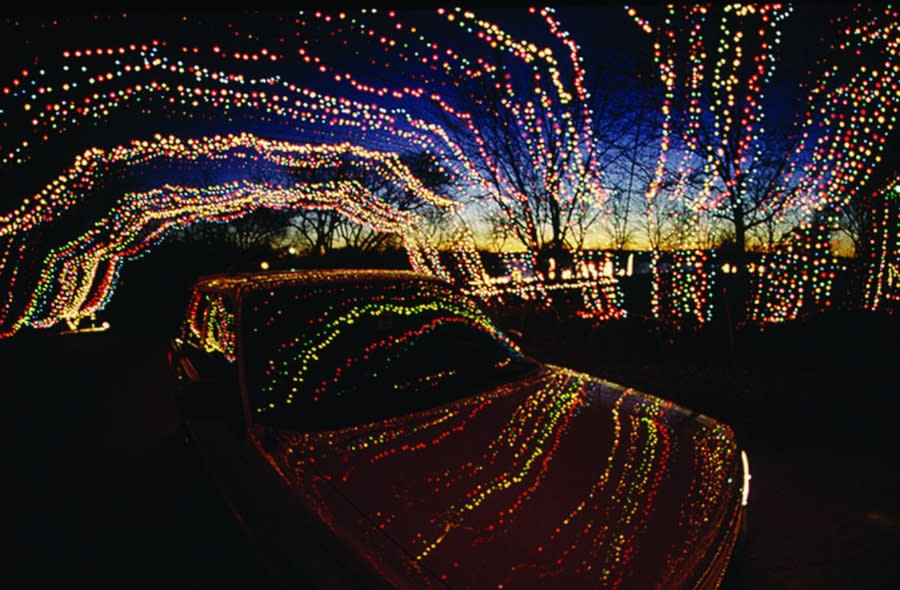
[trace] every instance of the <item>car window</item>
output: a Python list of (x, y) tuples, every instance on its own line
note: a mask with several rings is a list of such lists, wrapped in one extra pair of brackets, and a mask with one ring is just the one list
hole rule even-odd
[(306, 431), (331, 429), (410, 413), (468, 395), (534, 368), (508, 338), (501, 334), (471, 300), (432, 280), (288, 288), (250, 293), (245, 297), (243, 347), (245, 374), (254, 421)]
[(189, 343), (208, 352), (221, 354), (228, 362), (234, 362), (236, 358), (235, 344), (236, 340), (235, 323), (235, 316), (231, 302), (221, 294), (197, 290), (192, 294), (182, 331), (182, 338)]

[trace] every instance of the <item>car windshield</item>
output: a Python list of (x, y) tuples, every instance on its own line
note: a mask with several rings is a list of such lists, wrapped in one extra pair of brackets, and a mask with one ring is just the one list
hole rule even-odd
[(244, 371), (251, 408), (256, 422), (304, 431), (328, 430), (393, 417), (432, 407), (473, 394), (504, 381), (517, 378), (536, 368), (536, 363), (526, 359), (513, 342), (500, 333), (472, 301), (435, 280), (397, 280), (347, 284), (290, 286), (271, 290), (251, 292), (244, 297), (243, 336)]

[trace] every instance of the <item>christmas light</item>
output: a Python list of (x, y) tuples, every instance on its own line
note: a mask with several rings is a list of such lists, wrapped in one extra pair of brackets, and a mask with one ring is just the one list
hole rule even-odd
[(715, 252), (700, 250), (688, 251), (655, 252), (651, 267), (653, 275), (651, 298), (651, 311), (655, 318), (670, 321), (688, 321), (700, 325), (711, 320), (713, 312), (712, 295), (714, 288)]
[(876, 310), (886, 301), (900, 302), (900, 206), (895, 195), (900, 194), (900, 176), (896, 175), (874, 195), (873, 202), (881, 204), (881, 216), (877, 210), (872, 211), (874, 223), (873, 240), (875, 248), (873, 248), (874, 260), (869, 261), (870, 270), (866, 287), (866, 307), (872, 311)]
[[(514, 297), (551, 303), (572, 293), (582, 300), (581, 314), (602, 320), (623, 316), (618, 283), (569, 236), (572, 262), (545, 273), (521, 268), (496, 277), (486, 273), (468, 217), (474, 208), (492, 202), (494, 219), (520, 223), (533, 259), (551, 229), (544, 220), (525, 214), (534, 183), (566, 220), (592, 212), (609, 198), (591, 94), (581, 49), (550, 8), (522, 10), (532, 33), (527, 39), (474, 11), (452, 8), (423, 13), (372, 10), (302, 11), (292, 15), (188, 16), (173, 23), (159, 15), (159, 36), (127, 14), (104, 20), (61, 19), (80, 41), (65, 47), (28, 43), (34, 54), (0, 80), (0, 170), (30, 187), (30, 174), (40, 163), (41, 184), (11, 196), (0, 212), (0, 338), (27, 326), (46, 327), (94, 314), (109, 302), (124, 261), (143, 254), (174, 230), (201, 221), (229, 222), (264, 206), (282, 211), (306, 207), (333, 209), (376, 230), (399, 234), (414, 268), (455, 280), (469, 292), (499, 302)], [(729, 200), (744, 192), (764, 134), (766, 91), (774, 75), (783, 23), (793, 9), (772, 3), (666, 6), (658, 20), (625, 6), (639, 29), (654, 36), (653, 59), (663, 92), (659, 152), (645, 196), (649, 234), (654, 234), (665, 203), (685, 205), (677, 220), (687, 230), (670, 257), (654, 242), (654, 261), (677, 260), (671, 270), (653, 269), (654, 315), (661, 319), (711, 319), (712, 260), (694, 264), (685, 257), (709, 247), (710, 217), (728, 212)], [(840, 33), (808, 89), (800, 141), (774, 191), (785, 200), (760, 209), (779, 223), (802, 219), (748, 276), (754, 282), (748, 316), (766, 323), (794, 318), (805, 308), (828, 308), (839, 267), (827, 239), (842, 209), (871, 181), (896, 124), (898, 16), (894, 8), (861, 6), (836, 24)], [(443, 263), (415, 214), (387, 209), (374, 192), (340, 176), (346, 166), (409, 192), (418, 201), (453, 213), (452, 250)], [(884, 260), (870, 266), (867, 307), (879, 306), (896, 285), (890, 231), (881, 228)], [(426, 153), (448, 181), (446, 195), (429, 190), (401, 161), (407, 153)], [(525, 182), (506, 166), (495, 144), (498, 136), (521, 143), (523, 166), (535, 179)], [(97, 196), (124, 175), (146, 187), (99, 204)], [(57, 169), (42, 160), (70, 143), (83, 145), (69, 166)], [(335, 173), (334, 184), (305, 182), (317, 169)], [(485, 113), (507, 123), (500, 131), (479, 124)], [(215, 179), (191, 182), (172, 174), (198, 179), (208, 170)], [(81, 211), (91, 212), (80, 228), (73, 221)], [(219, 131), (202, 136), (198, 127)]]
[[(804, 308), (827, 308), (831, 306), (832, 288), (839, 264), (831, 251), (829, 234), (836, 226), (841, 209), (859, 194), (860, 187), (867, 185), (896, 122), (896, 108), (900, 78), (900, 18), (893, 8), (859, 7), (839, 24), (840, 36), (830, 49), (836, 59), (828, 61), (823, 73), (809, 92), (806, 120), (809, 128), (797, 150), (796, 162), (801, 162), (800, 154), (810, 151), (809, 162), (803, 166), (795, 165), (784, 182), (798, 186), (788, 210), (802, 211), (806, 218), (775, 252), (767, 257), (768, 276), (760, 276), (752, 299), (751, 318), (766, 322), (778, 322), (796, 318)], [(868, 282), (876, 290), (880, 279), (872, 277)], [(877, 277), (882, 271), (872, 269)], [(872, 62), (884, 65), (871, 67)], [(891, 215), (887, 206), (884, 215)], [(892, 249), (885, 244), (884, 252)]]

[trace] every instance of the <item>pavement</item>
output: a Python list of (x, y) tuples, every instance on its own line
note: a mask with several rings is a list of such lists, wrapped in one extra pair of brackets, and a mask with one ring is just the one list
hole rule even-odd
[(177, 438), (173, 383), (166, 370), (165, 341), (124, 341), (114, 332), (99, 334), (59, 336), (44, 333), (0, 349), (4, 373), (15, 377), (6, 393), (16, 407), (7, 417), (12, 425), (12, 440), (6, 446), (17, 473), (13, 504), (18, 526), (17, 549), (23, 554), (12, 562), (22, 569), (19, 576), (28, 588), (91, 587), (96, 588), (266, 588), (265, 578), (239, 527), (195, 457), (187, 451)]

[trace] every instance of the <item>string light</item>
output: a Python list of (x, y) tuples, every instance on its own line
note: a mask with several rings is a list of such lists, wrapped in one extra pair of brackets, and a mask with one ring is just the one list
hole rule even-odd
[[(843, 209), (867, 183), (894, 128), (898, 82), (898, 13), (892, 7), (858, 7), (846, 18), (834, 24), (841, 35), (831, 48), (832, 56), (809, 90), (801, 140), (772, 194), (787, 199), (784, 203), (763, 203), (764, 211), (779, 223), (795, 215), (803, 220), (773, 251), (763, 256), (762, 272), (752, 273), (753, 291), (747, 315), (754, 321), (775, 322), (796, 318), (802, 308), (830, 308), (833, 282), (840, 267), (832, 253), (828, 236)], [(741, 184), (751, 177), (764, 128), (764, 90), (774, 72), (776, 47), (781, 41), (780, 23), (791, 13), (790, 7), (779, 3), (746, 4), (733, 2), (714, 11), (708, 4), (682, 8), (669, 4), (665, 20), (655, 25), (628, 6), (626, 10), (643, 31), (657, 34), (653, 55), (665, 93), (662, 108), (662, 137), (655, 175), (647, 190), (648, 224), (652, 233), (656, 225), (655, 202), (663, 186), (675, 185), (670, 198), (684, 203), (695, 212), (726, 210), (747, 189)], [(675, 120), (675, 100), (683, 99), (685, 117), (681, 139), (687, 148), (675, 151), (671, 134)], [(700, 169), (705, 184), (694, 194), (686, 194), (688, 173)], [(703, 36), (712, 18), (718, 18), (717, 43), (714, 47)], [(655, 282), (654, 293), (662, 293), (667, 288)], [(704, 233), (701, 225), (692, 225), (695, 235)], [(701, 154), (705, 161), (695, 163), (693, 154)], [(696, 283), (709, 280), (699, 276)]]
[[(115, 147), (90, 146), (39, 188), (0, 212), (0, 338), (27, 326), (46, 327), (92, 315), (108, 303), (124, 261), (142, 255), (171, 231), (199, 221), (230, 221), (263, 206), (287, 211), (297, 207), (332, 208), (379, 231), (399, 234), (415, 269), (456, 280), (471, 293), (500, 301), (511, 296), (550, 303), (568, 290), (582, 299), (581, 314), (601, 320), (624, 315), (615, 277), (587, 269), (586, 253), (573, 252), (574, 264), (546, 277), (489, 276), (462, 211), (490, 199), (512, 212), (528, 200), (520, 182), (500, 161), (477, 115), (487, 111), (510, 123), (505, 132), (522, 141), (524, 161), (565, 217), (602, 205), (607, 198), (595, 122), (581, 49), (550, 8), (529, 8), (525, 17), (545, 34), (524, 39), (469, 9), (438, 9), (429, 17), (394, 11), (301, 11), (293, 15), (257, 15), (237, 23), (186, 17), (163, 38), (147, 38), (146, 28), (127, 15), (85, 26), (104, 40), (107, 25), (122, 28), (117, 40), (135, 33), (134, 41), (83, 43), (38, 56), (0, 83), (0, 170), (25, 175), (37, 149), (46, 152), (56, 140), (102, 125)], [(652, 54), (663, 90), (660, 152), (645, 197), (651, 234), (662, 198), (686, 205), (685, 223), (696, 237), (681, 244), (675, 259), (700, 246), (710, 214), (725, 208), (732, 186), (713, 170), (724, 152), (733, 170), (746, 170), (764, 131), (764, 91), (773, 75), (781, 25), (792, 9), (774, 3), (670, 6), (658, 23), (625, 6), (640, 30), (656, 36)], [(826, 238), (842, 208), (869, 182), (896, 122), (898, 17), (892, 7), (859, 7), (840, 27), (831, 59), (809, 89), (803, 135), (778, 191), (789, 198), (775, 221), (797, 214), (805, 219), (764, 261), (756, 278), (749, 317), (762, 322), (794, 318), (804, 306), (829, 307), (838, 266)], [(420, 217), (386, 208), (375, 193), (338, 178), (332, 186), (285, 181), (284, 171), (337, 170), (346, 164), (401, 188), (422, 202), (454, 213), (453, 246), (447, 265), (424, 234)], [(712, 263), (691, 264), (687, 259), (674, 265), (677, 277), (653, 268), (654, 314), (660, 318), (711, 318)], [(291, 140), (264, 139), (253, 133), (226, 133), (203, 137), (158, 133), (130, 141), (113, 139), (131, 126), (112, 124), (123, 114), (174, 126), (266, 129)], [(429, 153), (437, 170), (448, 177), (452, 198), (431, 192), (402, 164), (399, 153)], [(134, 192), (99, 207), (92, 201), (117, 173), (146, 178), (155, 189)], [(213, 168), (221, 175), (206, 187), (164, 181), (166, 175)], [(870, 301), (894, 283), (891, 262), (872, 266)], [(81, 230), (62, 221), (81, 209), (108, 212)], [(684, 97), (683, 136), (675, 138), (675, 106)], [(542, 236), (546, 228), (527, 216), (525, 234)], [(54, 244), (36, 237), (54, 235), (62, 225), (83, 236), (58, 235)], [(689, 191), (688, 177), (699, 170), (704, 183), (698, 191)], [(266, 184), (249, 178), (260, 171), (282, 176)], [(378, 81), (363, 73), (375, 70), (393, 73)], [(199, 33), (229, 30), (221, 39)], [(262, 23), (273, 33), (262, 38), (257, 29)], [(180, 205), (164, 195), (180, 195)]]
[[(873, 196), (873, 208), (872, 215), (874, 222), (872, 241), (874, 260), (869, 263), (873, 267), (869, 273), (866, 288), (866, 307), (872, 311), (876, 310), (886, 301), (900, 302), (900, 205), (898, 197), (900, 193), (900, 176), (896, 175), (878, 191)], [(881, 203), (880, 215), (874, 204)]]
[[(807, 217), (775, 252), (764, 259), (768, 275), (759, 277), (751, 308), (751, 318), (762, 322), (778, 322), (796, 318), (804, 308), (827, 308), (831, 306), (834, 280), (840, 266), (832, 252), (829, 234), (836, 226), (841, 212), (869, 181), (896, 123), (896, 106), (900, 81), (900, 13), (890, 7), (861, 7), (837, 25), (841, 35), (830, 49), (838, 59), (831, 60), (809, 92), (804, 141), (798, 146), (796, 162), (803, 161), (800, 154), (809, 153), (809, 161), (805, 166), (794, 165), (784, 183), (797, 186), (787, 211), (802, 211)], [(874, 287), (880, 279), (873, 278), (868, 281)]]
[(714, 290), (715, 252), (702, 250), (683, 251), (655, 252), (651, 265), (653, 276), (651, 291), (651, 312), (655, 318), (664, 320), (687, 321), (700, 325), (711, 320), (713, 315), (712, 296)]

